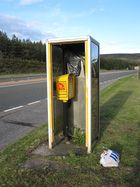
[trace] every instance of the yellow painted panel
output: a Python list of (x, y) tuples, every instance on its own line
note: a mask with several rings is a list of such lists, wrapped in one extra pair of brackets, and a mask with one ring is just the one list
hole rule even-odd
[(48, 44), (48, 68), (47, 66), (48, 70), (48, 77), (49, 81), (48, 79), (49, 87), (49, 95), (48, 97), (50, 101), (49, 109), (48, 110), (50, 111), (49, 115), (50, 113), (49, 119), (50, 117), (50, 125), (49, 123), (50, 127), (50, 141), (52, 145), (54, 141), (54, 117), (53, 112), (54, 114), (53, 105), (53, 85), (52, 70), (52, 46), (49, 42)]
[(88, 117), (88, 41), (89, 40), (85, 41), (85, 70), (86, 84), (85, 89), (86, 87), (86, 147), (88, 147), (89, 136), (88, 131), (89, 120)]

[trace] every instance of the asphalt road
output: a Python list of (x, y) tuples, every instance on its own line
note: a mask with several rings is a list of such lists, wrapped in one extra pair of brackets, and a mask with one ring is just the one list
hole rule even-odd
[[(8, 144), (13, 143), (19, 139), (20, 138), (24, 136), (33, 129), (41, 124), (46, 123), (47, 121), (47, 103), (46, 96), (47, 98), (46, 89), (46, 83), (45, 81), (41, 81), (37, 83), (28, 83), (20, 85), (21, 84), (8, 86), (4, 85), (0, 86), (0, 149), (1, 149), (5, 148)], [(120, 77), (125, 76), (128, 74), (136, 73), (133, 71), (126, 71), (124, 72), (109, 72), (101, 73), (100, 80), (100, 84), (101, 88), (103, 88), (110, 84), (114, 81), (118, 79)]]
[(115, 79), (125, 76), (135, 73), (136, 73), (136, 70), (128, 70), (124, 71), (111, 71), (107, 72), (109, 71), (105, 72), (102, 72), (100, 75), (100, 82), (102, 82)]
[[(5, 86), (0, 86), (0, 111), (2, 111), (10, 109), (16, 107), (25, 105), (31, 102), (34, 102), (43, 99), (47, 98), (46, 83), (44, 80), (42, 83), (42, 81), (38, 83), (23, 84), (19, 85)], [(109, 72), (101, 73), (100, 78), (100, 80), (101, 86), (105, 86), (107, 84), (106, 82), (111, 80), (111, 81), (116, 79), (122, 76), (126, 76), (126, 75), (134, 73), (136, 71), (120, 71), (116, 72), (116, 71), (114, 72)], [(104, 84), (104, 85), (102, 84), (103, 82)]]
[(36, 101), (41, 99), (45, 99), (47, 95), (46, 92), (46, 83), (45, 81), (43, 82), (26, 84), (22, 84), (13, 86), (4, 86), (0, 87), (0, 111), (1, 111), (15, 107), (24, 105), (28, 103)]

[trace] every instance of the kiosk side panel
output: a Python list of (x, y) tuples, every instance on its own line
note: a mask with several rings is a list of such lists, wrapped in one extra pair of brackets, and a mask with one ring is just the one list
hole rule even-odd
[(91, 43), (91, 74), (92, 78), (91, 83), (92, 100), (91, 107), (91, 115), (92, 127), (91, 131), (93, 132), (91, 132), (92, 138), (92, 143), (99, 135), (99, 46), (92, 42)]

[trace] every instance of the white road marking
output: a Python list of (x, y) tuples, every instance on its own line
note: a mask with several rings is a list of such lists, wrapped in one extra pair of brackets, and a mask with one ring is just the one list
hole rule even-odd
[(27, 105), (31, 105), (41, 102), (39, 99), (38, 101), (32, 102), (27, 104)]
[(18, 83), (15, 85), (16, 84), (6, 85), (0, 86), (0, 88), (14, 87), (18, 86), (27, 85), (36, 84), (44, 82), (47, 82), (44, 80), (41, 81), (29, 83)]
[[(28, 105), (28, 106), (38, 103), (42, 102), (40, 101), (42, 100), (37, 100), (39, 101), (36, 101), (29, 103), (28, 104), (16, 107), (4, 110), (3, 112), (7, 112), (17, 109), (24, 107)], [(47, 98), (44, 98), (44, 100), (47, 100)]]
[(4, 111), (4, 112), (8, 112), (16, 109), (22, 108), (24, 106), (19, 106), (17, 107), (12, 108), (5, 110)]

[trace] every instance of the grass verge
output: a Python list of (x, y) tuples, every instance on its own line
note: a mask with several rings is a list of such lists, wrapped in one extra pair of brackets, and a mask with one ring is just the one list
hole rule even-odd
[(17, 73), (13, 74), (8, 73), (10, 74), (4, 74), (0, 73), (0, 78), (9, 78), (22, 77), (32, 76), (36, 75), (40, 75), (41, 76), (46, 74), (44, 73), (38, 72), (34, 73), (35, 72), (31, 73), (19, 73), (15, 74)]
[[(28, 169), (21, 167), (23, 162), (29, 158), (30, 152), (42, 142), (46, 140), (46, 135), (47, 129), (46, 125), (42, 126), (26, 136), (15, 144), (7, 147), (4, 151), (0, 153), (0, 186), (13, 187), (25, 187), (66, 186), (131, 186), (140, 186), (139, 175), (140, 164), (139, 160), (140, 156), (140, 113), (139, 115), (140, 107), (140, 81), (134, 76), (119, 80), (101, 92), (101, 137), (95, 146), (93, 151), (90, 155), (77, 156), (73, 154), (66, 157), (57, 157), (41, 158), (43, 159), (50, 160), (55, 162), (60, 165), (56, 168)], [(119, 168), (102, 168), (99, 164), (100, 155), (105, 148), (115, 149), (121, 153), (121, 160)]]

